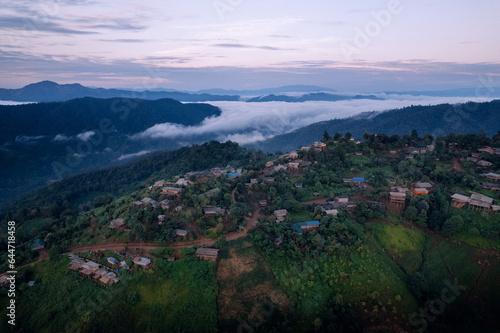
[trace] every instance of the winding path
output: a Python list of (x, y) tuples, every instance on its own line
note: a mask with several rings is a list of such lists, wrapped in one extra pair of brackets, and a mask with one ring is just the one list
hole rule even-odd
[[(209, 238), (203, 237), (193, 241), (188, 241), (171, 244), (141, 242), (127, 243), (112, 243), (75, 247), (71, 248), (65, 253), (94, 251), (99, 250), (107, 250), (122, 251), (126, 247), (129, 249), (142, 249), (149, 252), (149, 251), (160, 248), (169, 247), (173, 249), (187, 248), (197, 246), (209, 246), (214, 245), (219, 238)], [(250, 229), (254, 228), (254, 224), (261, 216), (259, 204), (254, 204), (254, 209), (251, 217), (246, 218), (247, 223), (245, 230), (232, 233), (226, 235), (226, 240), (229, 241), (246, 237)], [(27, 266), (32, 265), (39, 261), (44, 260), (49, 258), (48, 251), (45, 250), (39, 257), (36, 261), (17, 267), (16, 268), (17, 271)], [(0, 276), (7, 274), (7, 272), (0, 274)]]
[[(186, 248), (196, 246), (207, 246), (214, 245), (219, 238), (207, 238), (203, 237), (193, 241), (180, 242), (169, 245), (170, 244), (140, 242), (138, 243), (111, 243), (105, 244), (84, 246), (71, 248), (69, 252), (77, 252), (99, 250), (123, 250), (125, 247), (130, 248), (140, 248), (148, 251), (159, 248), (165, 247), (169, 247), (173, 249)], [(259, 205), (255, 204), (252, 216), (246, 218), (247, 223), (245, 230), (231, 233), (226, 235), (226, 239), (227, 241), (239, 239), (245, 237), (250, 229), (254, 228), (254, 223), (261, 217)]]

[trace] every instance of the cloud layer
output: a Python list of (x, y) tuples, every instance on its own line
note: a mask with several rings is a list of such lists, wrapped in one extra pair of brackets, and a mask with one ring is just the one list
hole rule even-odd
[[(241, 144), (246, 144), (266, 139), (278, 134), (282, 134), (313, 123), (332, 119), (349, 117), (367, 111), (383, 111), (418, 104), (424, 105), (446, 103), (460, 103), (470, 101), (471, 98), (454, 97), (390, 96), (398, 99), (378, 101), (370, 100), (361, 100), (330, 102), (316, 102), (294, 103), (277, 102), (259, 103), (229, 102), (212, 102), (223, 111), (220, 116), (205, 119), (199, 126), (185, 126), (169, 123), (158, 124), (140, 133), (131, 136), (131, 140), (156, 139), (166, 139), (183, 140), (200, 136), (209, 136), (220, 141), (232, 140)], [(485, 101), (491, 99), (473, 99), (477, 101)]]
[(122, 155), (116, 160), (120, 161), (128, 159), (142, 156), (146, 154), (150, 153), (150, 151), (144, 150), (137, 153), (127, 154)]

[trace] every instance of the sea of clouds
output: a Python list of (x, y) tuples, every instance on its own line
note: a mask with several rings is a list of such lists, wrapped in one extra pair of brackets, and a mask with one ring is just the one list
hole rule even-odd
[(386, 100), (357, 100), (330, 102), (311, 101), (300, 103), (273, 102), (257, 103), (236, 102), (222, 101), (209, 103), (219, 107), (222, 111), (220, 116), (207, 118), (200, 124), (195, 126), (186, 126), (170, 123), (157, 124), (140, 133), (130, 136), (131, 140), (152, 139), (164, 139), (185, 140), (199, 136), (210, 137), (222, 142), (229, 140), (244, 144), (248, 144), (259, 141), (303, 127), (317, 122), (339, 118), (344, 118), (368, 111), (384, 111), (412, 105), (433, 105), (445, 103), (455, 104), (471, 101), (484, 102), (492, 99), (482, 98), (460, 97), (438, 97), (378, 94), (378, 97), (386, 98)]

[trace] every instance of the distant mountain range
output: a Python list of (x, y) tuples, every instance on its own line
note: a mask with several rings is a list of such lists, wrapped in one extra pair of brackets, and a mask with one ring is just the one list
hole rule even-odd
[[(149, 100), (153, 100), (169, 98), (185, 102), (235, 101), (242, 101), (241, 95), (248, 96), (262, 96), (253, 98), (247, 102), (268, 102), (273, 101), (294, 102), (317, 101), (333, 101), (357, 99), (379, 99), (374, 96), (356, 96), (340, 95), (325, 93), (324, 91), (334, 91), (334, 90), (315, 86), (299, 85), (256, 90), (245, 90), (241, 91), (235, 90), (212, 89), (195, 92), (184, 92), (168, 90), (136, 91), (116, 89), (92, 88), (83, 86), (77, 83), (73, 84), (59, 84), (49, 81), (44, 81), (31, 84), (19, 89), (0, 89), (0, 100), (23, 102), (52, 102), (65, 101), (77, 98), (87, 97), (102, 98), (113, 98), (117, 97), (134, 98), (139, 98)], [(283, 93), (290, 93), (293, 92), (301, 92), (306, 94), (300, 96), (273, 95)]]
[(322, 87), (311, 85), (289, 85), (275, 88), (269, 88), (253, 90), (238, 90), (216, 89), (210, 89), (200, 90), (195, 93), (203, 93), (221, 95), (228, 95), (255, 96), (260, 96), (264, 95), (277, 94), (299, 92), (305, 93), (314, 92), (336, 92), (336, 90), (329, 88)]
[[(360, 94), (356, 95), (340, 93), (333, 89), (310, 85), (293, 85), (271, 88), (252, 90), (242, 90), (208, 89), (196, 91), (180, 91), (159, 88), (146, 91), (138, 91), (122, 89), (110, 89), (87, 87), (77, 83), (71, 84), (60, 84), (50, 81), (34, 83), (18, 89), (8, 89), (0, 88), (0, 100), (22, 102), (56, 102), (85, 97), (104, 98), (111, 98), (120, 97), (153, 100), (169, 98), (184, 102), (244, 101), (251, 102), (270, 102), (274, 101), (289, 102), (324, 101), (334, 101), (364, 99), (379, 100), (384, 99), (371, 94)], [(466, 88), (435, 91), (385, 91), (383, 94), (442, 97), (486, 97), (493, 98), (500, 97), (500, 89), (491, 91), (483, 87), (477, 88)]]
[(400, 135), (409, 134), (414, 128), (420, 134), (446, 135), (450, 133), (477, 133), (483, 128), (489, 136), (496, 134), (500, 129), (500, 99), (484, 103), (470, 103), (456, 105), (444, 104), (432, 106), (412, 106), (384, 112), (366, 112), (347, 119), (337, 119), (315, 123), (288, 133), (276, 136), (267, 140), (258, 142), (247, 146), (269, 152), (281, 151), (285, 152), (297, 149), (301, 146), (321, 139), (325, 130), (332, 136), (337, 132), (342, 133), (350, 132), (356, 138), (362, 138), (363, 132), (394, 134)]
[(270, 95), (257, 97), (247, 100), (247, 102), (269, 102), (273, 101), (288, 102), (295, 102), (318, 101), (333, 101), (352, 100), (363, 99), (380, 100), (384, 100), (381, 98), (379, 98), (373, 95), (357, 95), (353, 96), (332, 94), (321, 92), (317, 93), (311, 93), (300, 96), (296, 96), (276, 95), (272, 94)]
[(31, 84), (19, 89), (6, 89), (0, 88), (0, 100), (26, 102), (51, 102), (64, 101), (76, 98), (86, 97), (103, 98), (125, 97), (126, 98), (138, 98), (150, 100), (154, 100), (168, 98), (186, 102), (228, 101), (237, 101), (241, 98), (239, 96), (200, 94), (195, 94), (171, 91), (146, 91), (140, 92), (128, 90), (96, 88), (91, 88), (85, 87), (77, 83), (73, 84), (59, 84), (49, 81), (44, 81)]
[(419, 96), (442, 97), (477, 97), (496, 98), (500, 98), (500, 89), (494, 89), (480, 85), (476, 86), (478, 87), (470, 88), (463, 88), (453, 89), (434, 91), (386, 91), (383, 93), (389, 94), (402, 95)]

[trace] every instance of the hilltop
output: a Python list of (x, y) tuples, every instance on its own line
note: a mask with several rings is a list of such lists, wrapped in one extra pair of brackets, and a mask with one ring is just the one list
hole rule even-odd
[[(44, 240), (49, 259), (20, 270), (18, 306), (22, 324), (35, 329), (47, 326), (56, 331), (75, 320), (73, 310), (59, 311), (84, 293), (93, 299), (102, 289), (113, 296), (102, 311), (87, 306), (88, 315), (78, 317), (84, 331), (115, 327), (137, 331), (146, 323), (151, 327), (170, 326), (174, 332), (186, 327), (209, 332), (233, 330), (240, 325), (252, 325), (253, 321), (240, 322), (259, 313), (263, 329), (305, 332), (343, 327), (343, 331), (416, 331), (427, 328), (449, 333), (457, 329), (494, 331), (498, 323), (495, 312), (500, 294), (498, 283), (490, 277), (500, 273), (499, 202), (500, 136), (487, 137), (484, 133), (452, 135), (437, 137), (412, 131), (411, 135), (366, 134), (357, 144), (348, 133), (324, 133), (323, 139), (288, 154), (272, 155), (244, 149), (231, 142), (214, 142), (148, 157), (121, 167), (102, 170), (66, 179), (20, 201), (8, 209), (1, 233), (5, 236), (7, 219), (16, 221), (17, 265), (37, 260), (38, 252), (29, 249), (35, 240)], [(73, 252), (97, 265), (112, 269), (109, 257), (125, 262), (130, 268), (120, 268), (116, 285), (102, 286), (96, 272), (88, 279), (70, 271), (66, 252)], [(435, 311), (435, 320), (428, 320), (418, 313), (430, 309), (433, 300), (442, 298), (444, 287), (455, 288), (443, 310)], [(48, 299), (50, 306), (31, 311), (42, 299)], [(216, 249), (200, 252), (195, 249), (207, 246)], [(147, 257), (144, 266), (138, 264), (140, 257)]]

